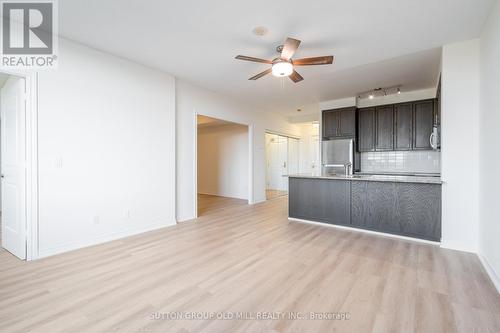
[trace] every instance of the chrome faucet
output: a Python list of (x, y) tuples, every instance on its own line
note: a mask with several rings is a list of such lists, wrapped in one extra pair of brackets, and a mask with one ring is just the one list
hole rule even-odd
[(344, 172), (346, 176), (352, 176), (353, 174), (353, 164), (350, 162), (348, 162), (344, 164)]

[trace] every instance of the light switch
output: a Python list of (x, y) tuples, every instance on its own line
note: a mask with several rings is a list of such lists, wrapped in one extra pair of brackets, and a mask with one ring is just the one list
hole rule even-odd
[(61, 169), (63, 166), (63, 158), (61, 157), (57, 157), (55, 161), (55, 167), (59, 169)]

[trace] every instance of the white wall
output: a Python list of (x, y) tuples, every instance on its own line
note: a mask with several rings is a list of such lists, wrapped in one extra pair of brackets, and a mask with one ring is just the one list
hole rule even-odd
[(299, 146), (299, 155), (300, 153), (299, 162), (299, 173), (308, 173), (319, 172), (321, 171), (320, 156), (319, 151), (320, 147), (319, 128), (319, 122), (309, 122), (300, 124), (301, 136)]
[(498, 197), (500, 189), (500, 156), (498, 144), (500, 142), (498, 124), (500, 124), (500, 16), (500, 3), (498, 0), (484, 28), (480, 42), (480, 99), (479, 140), (480, 144), (479, 163), (479, 185), (479, 222), (479, 251), (500, 293), (500, 208), (498, 204)]
[(249, 199), (250, 203), (265, 201), (265, 181), (266, 177), (265, 150), (265, 131), (269, 130), (295, 136), (300, 136), (300, 128), (287, 122), (285, 118), (278, 115), (262, 112), (252, 107), (224, 97), (210, 91), (193, 85), (178, 79), (176, 85), (177, 121), (177, 173), (176, 177), (177, 183), (177, 221), (183, 221), (191, 219), (196, 216), (195, 202), (196, 198), (195, 187), (195, 148), (196, 114), (199, 114), (250, 126), (249, 131), (251, 145), (250, 150), (251, 160), (249, 164), (251, 177), (249, 184), (253, 189), (253, 193)]
[(248, 131), (248, 127), (235, 124), (228, 124), (216, 126), (198, 126), (197, 143), (198, 187), (197, 189), (199, 193), (242, 199), (248, 199), (248, 177), (249, 163), (248, 154), (249, 150)]
[(341, 108), (345, 107), (356, 106), (356, 98), (354, 97), (349, 97), (347, 98), (324, 101), (319, 103), (318, 111), (320, 114), (324, 110)]
[(175, 224), (175, 81), (172, 76), (60, 39), (59, 69), (41, 72), (38, 79), (39, 169), (39, 250), (41, 256), (48, 255), (152, 229)]
[(443, 188), (442, 197), (442, 246), (450, 248), (473, 252), (477, 252), (479, 201), (478, 172), (479, 128), (479, 40), (473, 40), (444, 46), (442, 58), (442, 101), (441, 130), (442, 150), (441, 155)]
[(403, 91), (399, 94), (392, 94), (385, 96), (377, 96), (372, 99), (366, 98), (361, 99), (357, 99), (356, 104), (359, 108), (389, 104), (401, 103), (405, 102), (421, 100), (426, 99), (431, 99), (436, 97), (437, 80), (436, 82), (436, 87), (432, 88), (424, 89), (409, 91)]

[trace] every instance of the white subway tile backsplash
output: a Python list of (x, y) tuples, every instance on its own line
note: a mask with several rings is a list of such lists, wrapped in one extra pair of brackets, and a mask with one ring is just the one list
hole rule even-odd
[(390, 152), (371, 152), (361, 153), (361, 172), (385, 172), (418, 173), (440, 173), (440, 151), (392, 151)]

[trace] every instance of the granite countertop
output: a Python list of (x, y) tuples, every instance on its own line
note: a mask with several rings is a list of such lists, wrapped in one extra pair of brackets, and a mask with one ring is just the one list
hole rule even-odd
[(353, 181), (365, 181), (388, 182), (420, 183), (437, 184), (442, 184), (443, 182), (439, 176), (424, 176), (404, 175), (372, 174), (355, 174), (351, 176), (339, 175), (324, 173), (304, 173), (300, 174), (294, 174), (287, 176), (293, 178), (308, 178), (327, 179), (331, 179)]

